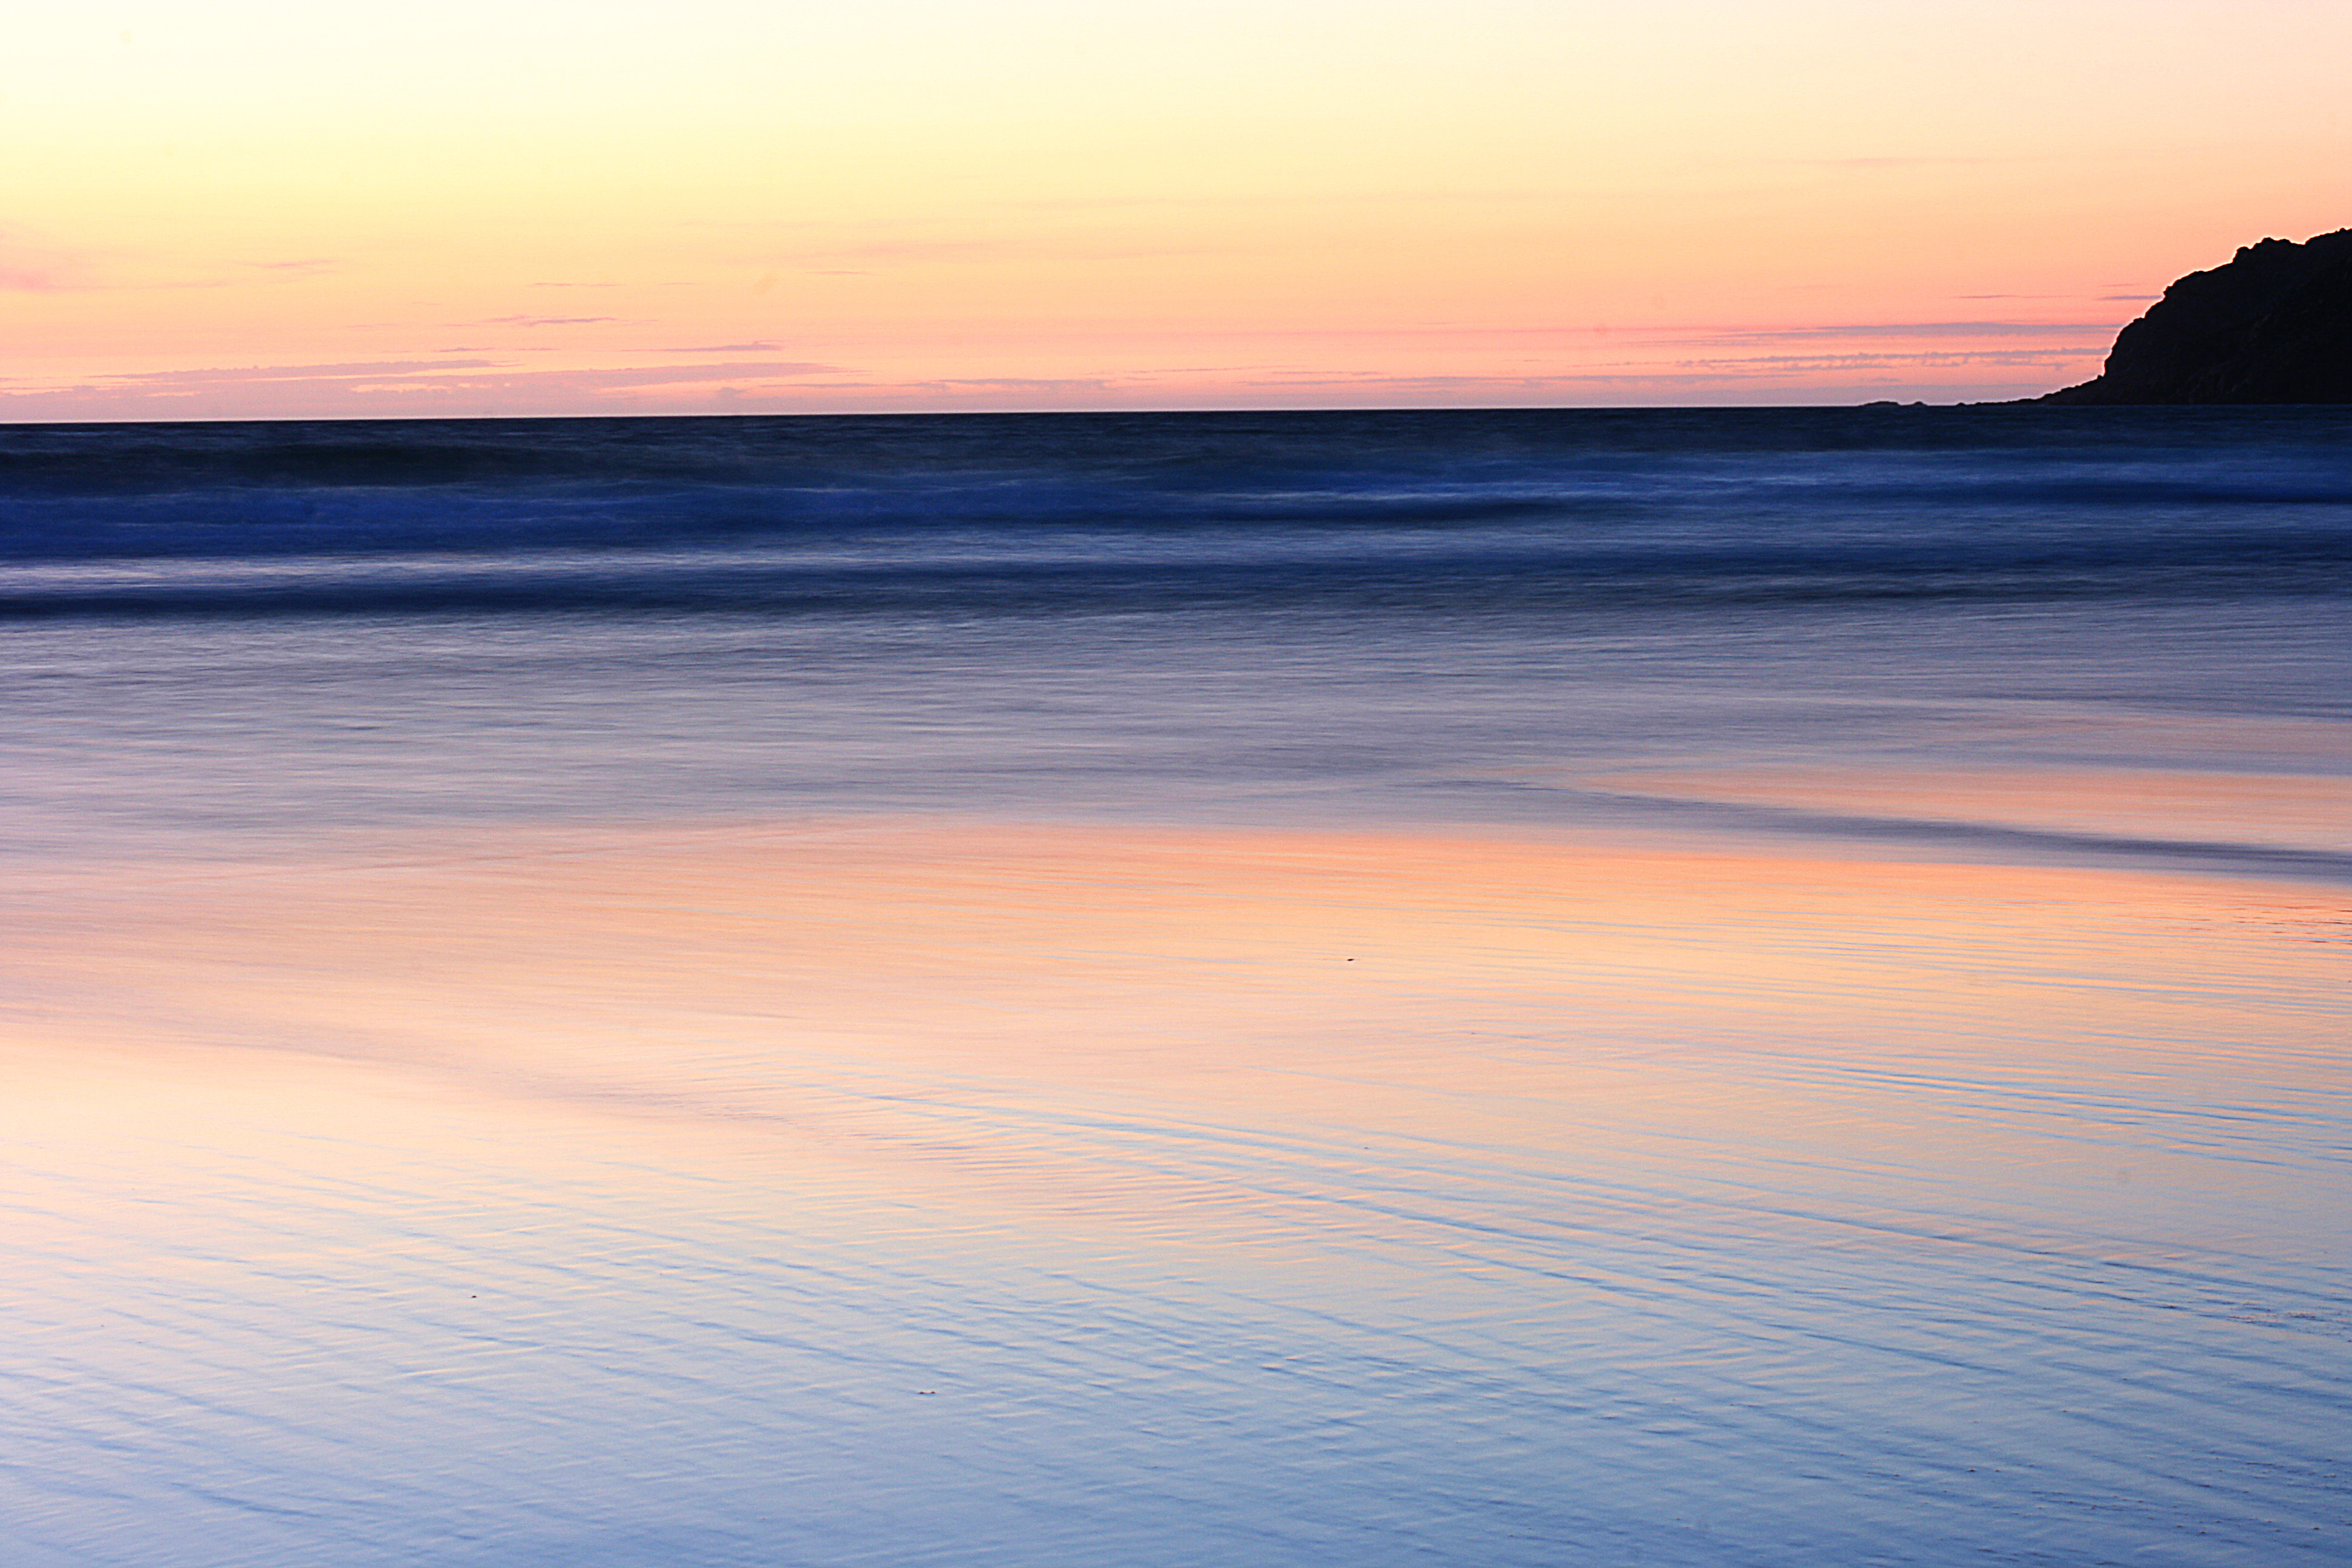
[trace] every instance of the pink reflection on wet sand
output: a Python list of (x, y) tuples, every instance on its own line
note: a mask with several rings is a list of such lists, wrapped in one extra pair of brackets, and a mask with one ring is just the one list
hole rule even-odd
[(1119, 1117), (1346, 1131), (1544, 1162), (1685, 1159), (1695, 1171), (1803, 1144), (1824, 1161), (2017, 1183), (2024, 1139), (2041, 1166), (2121, 1080), (2137, 1100), (2185, 1107), (2255, 1084), (2273, 1098), (2318, 1089), (2331, 1068), (2334, 1019), (2276, 1000), (2325, 984), (2336, 910), (2324, 893), (2115, 872), (1861, 862), (1412, 835), (1262, 833), (909, 823), (573, 833), (170, 880), (121, 872), (112, 885), (26, 898), (11, 962), (42, 1005), (14, 1030), (37, 1077), (104, 1052), (109, 1099), (148, 1068), (255, 1052), (357, 1063), (440, 1094), (672, 1124), (686, 1142), (829, 1148), (1095, 1199), (1202, 1183), (1118, 1158)]

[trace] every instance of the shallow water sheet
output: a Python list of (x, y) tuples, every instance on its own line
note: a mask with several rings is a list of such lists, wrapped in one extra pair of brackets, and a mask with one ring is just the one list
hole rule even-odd
[(1071, 1564), (2326, 1563), (2352, 1546), (2340, 1455), (2352, 1362), (2346, 1299), (2345, 907), (2326, 885), (1495, 833), (1076, 826), (939, 817), (463, 831), (250, 860), (22, 870), (6, 889), (9, 1400), (0, 1484), (11, 1564)]

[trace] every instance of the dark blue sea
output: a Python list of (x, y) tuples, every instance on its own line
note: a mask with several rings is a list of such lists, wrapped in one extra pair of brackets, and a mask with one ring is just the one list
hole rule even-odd
[(2352, 420), (2343, 410), (1982, 407), (315, 422), (0, 427), (0, 966), (10, 1343), (0, 1354), (0, 1563), (14, 1568), (954, 1564), (961, 1568), (2328, 1563), (2352, 1552), (2347, 892), (2352, 892)]

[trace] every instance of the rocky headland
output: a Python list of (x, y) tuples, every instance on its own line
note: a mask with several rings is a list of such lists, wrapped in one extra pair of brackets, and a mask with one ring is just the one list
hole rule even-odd
[(2294, 242), (2271, 237), (2240, 249), (2228, 264), (2181, 278), (2142, 316), (2122, 329), (2098, 378), (2026, 402), (2068, 405), (2352, 404), (2352, 228)]

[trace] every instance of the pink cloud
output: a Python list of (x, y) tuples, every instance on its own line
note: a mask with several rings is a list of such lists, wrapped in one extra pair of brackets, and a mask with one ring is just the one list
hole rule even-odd
[(45, 243), (19, 226), (0, 225), (0, 290), (21, 292), (51, 292), (94, 287), (89, 277), (94, 252)]
[(495, 368), (500, 362), (487, 360), (460, 361), (382, 361), (259, 367), (207, 368), (128, 373), (100, 378), (131, 386), (218, 385), (242, 382), (347, 380), (362, 377), (408, 374), (429, 370)]
[(214, 418), (342, 418), (691, 410), (751, 390), (772, 394), (793, 377), (837, 375), (839, 367), (804, 361), (727, 361), (670, 365), (524, 371), (493, 359), (352, 362), (293, 365), (173, 369), (104, 376), (69, 384), (24, 385), (0, 393), (0, 418), (12, 421)]

